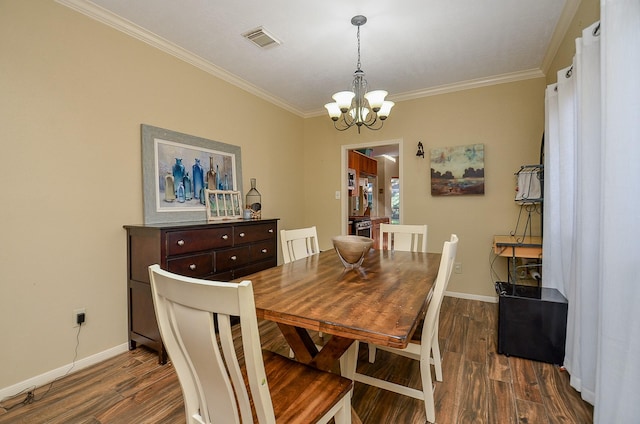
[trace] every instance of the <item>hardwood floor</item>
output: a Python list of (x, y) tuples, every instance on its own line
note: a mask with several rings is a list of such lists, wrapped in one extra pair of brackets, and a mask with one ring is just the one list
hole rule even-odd
[[(441, 311), (439, 335), (443, 359), (443, 382), (435, 384), (436, 419), (439, 424), (476, 423), (574, 423), (579, 424), (592, 422), (593, 407), (581, 400), (579, 394), (569, 386), (569, 375), (553, 365), (496, 354), (497, 304), (445, 297)], [(125, 353), (56, 381), (45, 396), (48, 385), (34, 390), (35, 401), (22, 405), (25, 395), (4, 401), (0, 406), (0, 423), (59, 424), (145, 423), (168, 424), (185, 422), (182, 396), (178, 381), (171, 365), (160, 366), (154, 353), (142, 348)], [(352, 404), (363, 423), (425, 423), (426, 419), (422, 402), (356, 382)], [(357, 371), (415, 387), (420, 388), (418, 363), (383, 351), (378, 351), (375, 364), (368, 364), (366, 344), (362, 344)], [(260, 322), (262, 347), (286, 355), (288, 348), (275, 325), (269, 322)]]

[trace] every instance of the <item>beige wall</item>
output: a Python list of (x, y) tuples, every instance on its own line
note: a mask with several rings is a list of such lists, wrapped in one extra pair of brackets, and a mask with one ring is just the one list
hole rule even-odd
[[(335, 200), (334, 192), (341, 189), (340, 159), (341, 145), (364, 144), (401, 139), (404, 146), (404, 155), (400, 160), (403, 167), (403, 224), (428, 223), (428, 251), (440, 251), (444, 240), (452, 233), (457, 233), (460, 238), (457, 261), (462, 263), (463, 272), (452, 276), (449, 290), (468, 294), (494, 297), (495, 293), (489, 271), (489, 254), (494, 234), (507, 234), (515, 227), (518, 211), (514, 203), (515, 173), (522, 164), (538, 163), (540, 143), (544, 125), (544, 77), (538, 79), (499, 85), (398, 103), (383, 130), (374, 132), (370, 130), (337, 132), (325, 116), (305, 120), (305, 156), (316, 160), (306, 161), (305, 180), (317, 182), (313, 186), (317, 195), (305, 198), (305, 220), (318, 226), (321, 249), (331, 248), (331, 236), (341, 232), (340, 200)], [(428, 154), (430, 148), (485, 143), (485, 196), (432, 197), (430, 193), (430, 170)], [(426, 154), (424, 159), (415, 156), (419, 139), (423, 142)], [(504, 261), (498, 261), (496, 265), (499, 270), (503, 269)]]
[(263, 196), (264, 216), (281, 218), (282, 225), (300, 225), (304, 188), (302, 179), (303, 119), (274, 106), (139, 41), (50, 0), (0, 1), (0, 141), (2, 145), (2, 189), (0, 261), (0, 320), (2, 339), (0, 353), (0, 389), (72, 362), (77, 331), (72, 326), (72, 310), (85, 306), (88, 318), (80, 336), (79, 359), (127, 342), (126, 273), (126, 238), (122, 225), (143, 223), (140, 124), (145, 123), (242, 147), (244, 187), (249, 187), (249, 178), (257, 177), (257, 187)]
[[(463, 273), (454, 275), (449, 290), (475, 295), (494, 296), (488, 265), (492, 234), (509, 232), (515, 224), (518, 211), (513, 201), (515, 180), (513, 174), (521, 164), (536, 162), (543, 125), (544, 78), (459, 92), (398, 103), (382, 132), (337, 132), (325, 116), (304, 120), (145, 44), (49, 0), (0, 1), (0, 140), (2, 147), (3, 202), (0, 211), (2, 238), (0, 245), (0, 321), (2, 337), (0, 389), (71, 363), (77, 332), (72, 326), (72, 310), (85, 306), (88, 320), (80, 335), (79, 360), (127, 342), (125, 225), (143, 222), (142, 200), (140, 124), (144, 123), (241, 146), (244, 187), (253, 176), (263, 197), (264, 216), (280, 218), (281, 229), (317, 224), (322, 249), (331, 248), (330, 237), (341, 232), (340, 200), (334, 198), (341, 185), (341, 145), (401, 140), (404, 145), (403, 211), (405, 223), (429, 223), (429, 250), (436, 251), (452, 231), (461, 237), (458, 260), (463, 263)], [(414, 156), (418, 139), (428, 148), (476, 143), (485, 143), (486, 191), (485, 196), (431, 197), (429, 189), (429, 161)]]

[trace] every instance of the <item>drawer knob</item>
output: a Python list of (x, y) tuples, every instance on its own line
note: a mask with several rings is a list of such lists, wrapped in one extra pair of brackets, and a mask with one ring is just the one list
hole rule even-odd
[(237, 256), (235, 255), (234, 255), (229, 258), (233, 261), (237, 260)]
[(196, 265), (194, 264), (190, 264), (189, 267), (191, 270), (195, 270), (196, 269)]
[(266, 253), (269, 251), (266, 249), (267, 248), (261, 250), (262, 253)]
[(239, 237), (245, 237), (245, 233), (243, 232), (242, 231), (239, 235)]
[(226, 240), (230, 237), (226, 234), (222, 236), (223, 241), (224, 240)]
[(274, 230), (270, 228), (268, 231), (269, 233), (273, 233), (274, 231)]
[(182, 240), (178, 240), (177, 243), (179, 246), (183, 246), (185, 244), (184, 240), (180, 239)]

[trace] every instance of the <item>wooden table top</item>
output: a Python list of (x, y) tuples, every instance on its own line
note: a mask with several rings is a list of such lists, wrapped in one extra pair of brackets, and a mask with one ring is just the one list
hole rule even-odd
[(278, 323), (322, 332), (351, 339), (400, 348), (406, 347), (426, 309), (431, 289), (437, 275), (441, 255), (437, 253), (393, 252), (386, 250), (370, 250), (360, 270), (345, 270), (334, 249), (313, 256), (259, 272), (243, 278), (252, 281), (258, 318), (274, 321)]

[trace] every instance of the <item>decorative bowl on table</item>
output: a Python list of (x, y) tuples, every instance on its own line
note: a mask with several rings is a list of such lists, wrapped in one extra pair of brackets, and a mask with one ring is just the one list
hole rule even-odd
[(367, 237), (352, 235), (344, 235), (331, 238), (336, 251), (343, 264), (347, 268), (356, 268), (360, 266), (364, 260), (366, 254), (371, 248), (373, 244), (373, 239)]

